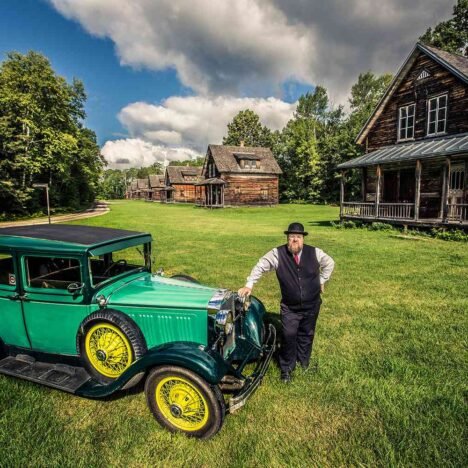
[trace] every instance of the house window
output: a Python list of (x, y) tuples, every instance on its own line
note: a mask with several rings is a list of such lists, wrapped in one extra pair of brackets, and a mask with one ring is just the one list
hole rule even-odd
[(447, 95), (443, 95), (428, 100), (428, 120), (427, 135), (429, 136), (441, 134), (445, 133), (446, 129), (447, 105), (448, 97)]
[(398, 137), (399, 141), (406, 140), (414, 138), (414, 129), (415, 107), (415, 103), (407, 106), (401, 107), (399, 109), (399, 132)]
[(451, 168), (450, 177), (450, 182), (449, 186), (450, 190), (463, 190), (464, 188), (464, 184), (465, 174), (463, 166), (459, 166), (461, 167), (453, 167)]
[(257, 166), (257, 161), (255, 160), (250, 160), (244, 159), (246, 160), (242, 160), (242, 162), (241, 167), (245, 169), (255, 169), (259, 166)]

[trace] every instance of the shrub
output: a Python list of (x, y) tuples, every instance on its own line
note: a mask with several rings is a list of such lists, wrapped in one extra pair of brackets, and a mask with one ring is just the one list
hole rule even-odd
[(393, 225), (387, 223), (379, 222), (372, 222), (368, 227), (369, 230), (374, 231), (390, 231), (395, 229)]

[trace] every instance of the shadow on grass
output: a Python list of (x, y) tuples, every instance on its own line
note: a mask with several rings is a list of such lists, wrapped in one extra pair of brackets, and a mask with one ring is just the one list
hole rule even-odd
[(307, 225), (310, 226), (329, 227), (331, 227), (333, 222), (339, 222), (338, 218), (337, 220), (331, 220), (315, 221), (311, 221), (307, 222)]

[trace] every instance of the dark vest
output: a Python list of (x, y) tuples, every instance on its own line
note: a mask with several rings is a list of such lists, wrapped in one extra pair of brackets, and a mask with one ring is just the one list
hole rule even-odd
[(299, 265), (296, 264), (293, 255), (289, 251), (286, 244), (277, 248), (278, 252), (278, 266), (276, 273), (279, 282), (282, 295), (282, 302), (292, 310), (297, 310), (306, 309), (321, 301), (320, 296), (320, 266), (317, 260), (316, 255), (315, 248), (304, 244)]

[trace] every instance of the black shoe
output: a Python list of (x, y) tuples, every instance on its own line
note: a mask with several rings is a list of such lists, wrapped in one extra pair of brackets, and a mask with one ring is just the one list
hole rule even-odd
[(299, 363), (300, 366), (303, 371), (307, 371), (309, 368), (309, 363), (305, 364), (307, 363)]
[(287, 384), (291, 383), (291, 377), (290, 373), (286, 372), (282, 372), (281, 375), (281, 382)]

